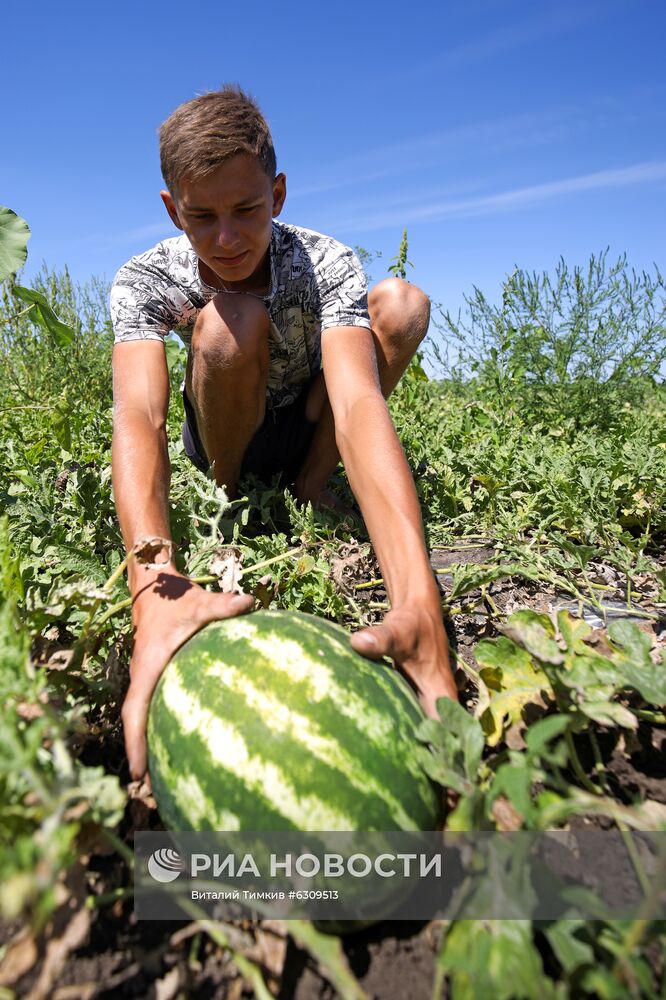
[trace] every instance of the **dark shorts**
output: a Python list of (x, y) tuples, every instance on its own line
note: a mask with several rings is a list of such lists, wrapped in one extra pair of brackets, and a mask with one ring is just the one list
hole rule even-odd
[[(241, 476), (252, 472), (268, 485), (275, 474), (282, 473), (282, 481), (286, 484), (292, 484), (300, 471), (310, 446), (316, 425), (306, 417), (305, 411), (309, 390), (316, 374), (303, 388), (297, 399), (293, 403), (274, 409), (267, 408), (263, 423), (251, 440), (245, 453), (241, 468)], [(207, 473), (210, 465), (200, 438), (193, 406), (183, 388), (185, 416), (182, 432), (183, 443), (187, 456), (200, 471)]]

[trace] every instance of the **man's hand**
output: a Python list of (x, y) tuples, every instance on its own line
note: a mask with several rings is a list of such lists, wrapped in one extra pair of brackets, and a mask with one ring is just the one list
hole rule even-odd
[(147, 769), (146, 728), (150, 701), (158, 680), (172, 656), (192, 635), (209, 622), (246, 613), (252, 609), (254, 601), (251, 595), (209, 593), (169, 566), (162, 570), (139, 569), (134, 587), (133, 620), (135, 628), (133, 653), (130, 666), (130, 684), (122, 710), (126, 748), (132, 779), (143, 779)]
[(449, 664), (448, 646), (439, 606), (433, 609), (413, 605), (394, 608), (388, 612), (381, 624), (360, 630), (351, 636), (352, 647), (361, 654), (371, 659), (379, 660), (384, 655), (394, 660), (397, 667), (409, 677), (416, 686), (419, 698), (426, 715), (437, 719), (436, 700), (443, 696), (458, 701), (458, 695)]

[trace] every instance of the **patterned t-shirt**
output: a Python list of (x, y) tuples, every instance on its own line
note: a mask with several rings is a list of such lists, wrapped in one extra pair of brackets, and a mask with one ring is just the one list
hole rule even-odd
[[(310, 377), (321, 368), (321, 332), (327, 328), (345, 326), (370, 328), (365, 277), (358, 259), (350, 248), (327, 236), (302, 228), (274, 221), (270, 246), (271, 284), (269, 294), (261, 297), (270, 313), (269, 366), (267, 405), (274, 408), (292, 403)], [(162, 340), (171, 331), (175, 331), (189, 348), (196, 319), (201, 309), (220, 291), (204, 282), (199, 272), (199, 260), (187, 237), (183, 235), (165, 240), (146, 252), (134, 257), (117, 272), (111, 291), (111, 312), (116, 342), (136, 340)]]

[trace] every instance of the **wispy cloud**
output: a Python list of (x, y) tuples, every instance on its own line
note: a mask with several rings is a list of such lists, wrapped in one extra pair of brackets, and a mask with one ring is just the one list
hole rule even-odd
[(666, 161), (651, 161), (623, 168), (605, 170), (551, 182), (478, 197), (413, 204), (396, 211), (382, 211), (348, 219), (336, 224), (335, 229), (338, 233), (376, 230), (393, 226), (419, 222), (435, 222), (446, 218), (479, 216), (533, 205), (557, 198), (589, 191), (640, 185), (666, 180)]
[(435, 69), (457, 68), (470, 63), (491, 58), (495, 55), (528, 45), (569, 32), (593, 20), (597, 20), (604, 10), (600, 5), (592, 4), (586, 7), (564, 9), (561, 3), (548, 9), (541, 8), (541, 11), (531, 18), (515, 19), (505, 27), (485, 34), (479, 34), (471, 41), (445, 51), (436, 59), (422, 65), (421, 70), (426, 72)]
[(583, 110), (575, 107), (561, 107), (482, 121), (415, 136), (397, 143), (386, 144), (337, 160), (334, 165), (334, 173), (311, 184), (289, 188), (288, 195), (290, 202), (347, 187), (370, 183), (382, 178), (421, 169), (430, 163), (441, 162), (443, 156), (453, 157), (468, 156), (476, 150), (482, 151), (484, 158), (491, 154), (555, 142), (582, 129), (584, 124), (589, 128), (590, 108)]
[(136, 244), (148, 240), (166, 239), (178, 234), (174, 226), (166, 218), (161, 221), (152, 223), (115, 233), (93, 233), (69, 242), (68, 246), (88, 246), (95, 252), (104, 252), (108, 250), (123, 247), (134, 250)]
[(468, 11), (474, 22), (466, 27), (465, 35), (472, 35), (472, 40), (453, 46), (438, 44), (438, 55), (434, 58), (422, 60), (401, 76), (402, 83), (428, 75), (445, 73), (449, 70), (460, 71), (463, 67), (484, 61), (491, 61), (495, 57), (511, 51), (540, 43), (574, 31), (592, 23), (596, 24), (626, 6), (627, 0), (606, 0), (579, 5), (567, 5), (561, 0), (557, 4), (545, 5), (533, 5), (534, 12), (525, 14), (525, 6), (512, 10), (507, 0), (501, 0), (501, 4), (487, 4), (487, 14), (502, 18), (502, 26), (494, 25), (491, 31), (474, 31), (475, 27), (488, 21), (488, 17), (482, 15), (470, 5)]

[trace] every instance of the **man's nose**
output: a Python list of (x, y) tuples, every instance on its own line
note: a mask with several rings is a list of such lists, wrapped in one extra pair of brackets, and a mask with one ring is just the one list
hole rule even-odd
[(235, 248), (239, 242), (240, 236), (238, 228), (235, 222), (232, 219), (218, 220), (217, 241), (217, 245), (222, 249), (230, 250)]

